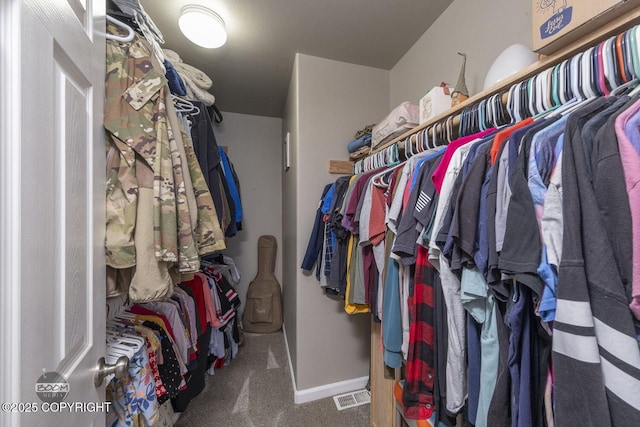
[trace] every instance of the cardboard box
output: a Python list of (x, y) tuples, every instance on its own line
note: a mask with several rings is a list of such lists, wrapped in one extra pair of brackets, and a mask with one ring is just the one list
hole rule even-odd
[(533, 41), (532, 48), (536, 52), (548, 55), (573, 42), (612, 19), (621, 15), (640, 5), (640, 0), (532, 0), (532, 21)]
[(420, 115), (419, 122), (421, 124), (451, 108), (451, 97), (450, 93), (451, 91), (445, 83), (443, 83), (439, 86), (435, 87), (420, 99), (419, 105), (420, 109), (419, 114)]

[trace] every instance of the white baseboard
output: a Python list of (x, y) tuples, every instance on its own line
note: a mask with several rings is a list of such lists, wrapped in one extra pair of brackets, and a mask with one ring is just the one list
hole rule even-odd
[(291, 376), (294, 393), (294, 403), (299, 404), (313, 401), (333, 396), (339, 394), (353, 391), (364, 388), (368, 384), (369, 377), (367, 376), (342, 381), (302, 390), (297, 389), (295, 378), (287, 337), (286, 331), (283, 324), (283, 332)]
[(283, 321), (283, 333), (287, 355), (291, 378), (293, 390), (294, 390), (294, 397), (296, 396), (297, 390), (296, 386), (295, 375), (292, 363), (291, 355), (288, 342), (286, 330), (285, 326)]

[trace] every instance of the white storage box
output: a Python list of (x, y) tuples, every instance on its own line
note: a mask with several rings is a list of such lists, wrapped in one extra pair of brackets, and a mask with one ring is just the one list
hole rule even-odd
[(433, 88), (426, 95), (422, 97), (419, 103), (420, 113), (419, 123), (422, 124), (426, 122), (430, 119), (446, 111), (451, 108), (451, 99), (450, 90), (446, 83), (441, 83), (441, 85)]

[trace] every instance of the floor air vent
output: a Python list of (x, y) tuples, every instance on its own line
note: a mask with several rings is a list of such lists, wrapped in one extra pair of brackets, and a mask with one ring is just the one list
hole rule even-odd
[(339, 395), (333, 397), (335, 403), (338, 410), (342, 410), (361, 405), (370, 403), (371, 399), (370, 391), (364, 389)]

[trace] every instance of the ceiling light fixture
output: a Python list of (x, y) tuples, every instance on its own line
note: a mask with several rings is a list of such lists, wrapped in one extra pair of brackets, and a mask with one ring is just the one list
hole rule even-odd
[(217, 48), (225, 44), (227, 37), (224, 21), (217, 13), (205, 7), (197, 5), (188, 5), (183, 8), (179, 20), (179, 26), (183, 34), (196, 45), (206, 48)]

